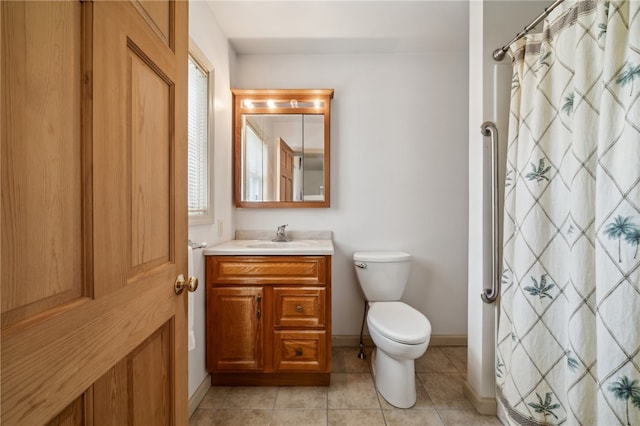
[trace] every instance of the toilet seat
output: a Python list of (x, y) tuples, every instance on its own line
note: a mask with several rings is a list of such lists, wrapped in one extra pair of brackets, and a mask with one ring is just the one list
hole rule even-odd
[(367, 317), (368, 327), (373, 328), (384, 337), (399, 343), (413, 345), (424, 343), (430, 336), (431, 330), (431, 326), (427, 318), (420, 312), (405, 303), (397, 301), (389, 302), (377, 302), (371, 303)]

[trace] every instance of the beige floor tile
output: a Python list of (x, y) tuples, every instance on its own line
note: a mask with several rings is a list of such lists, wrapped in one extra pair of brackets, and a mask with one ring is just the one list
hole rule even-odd
[(333, 349), (333, 370), (330, 387), (262, 387), (258, 386), (234, 387), (215, 386), (210, 389), (189, 421), (189, 426), (248, 425), (352, 425), (359, 426), (396, 425), (409, 426), (414, 425), (497, 426), (501, 424), (495, 416), (479, 416), (462, 394), (466, 371), (467, 354), (466, 347), (431, 347), (423, 357), (416, 361), (416, 403), (411, 409), (399, 409), (389, 404), (376, 390), (370, 367), (372, 347), (365, 347), (367, 357), (362, 361), (358, 357), (359, 347), (339, 347)]
[(278, 387), (248, 386), (242, 386), (240, 387), (231, 387), (228, 392), (226, 397), (223, 402), (221, 408), (228, 409), (271, 409), (274, 407), (276, 398), (278, 393)]
[(275, 409), (282, 409), (287, 408), (298, 409), (302, 408), (309, 409), (327, 409), (327, 399), (328, 387), (281, 387), (278, 392), (275, 403)]
[(328, 425), (331, 426), (384, 426), (385, 424), (384, 418), (380, 409), (376, 410), (372, 409), (366, 410), (360, 410), (356, 409), (350, 410), (339, 410), (328, 410)]
[(440, 417), (435, 409), (415, 410), (411, 409), (407, 410), (383, 410), (383, 413), (387, 426), (442, 426), (443, 424)]
[[(432, 401), (419, 379), (416, 376), (416, 404), (410, 409), (429, 409), (433, 408), (433, 403)], [(390, 409), (403, 410), (393, 406), (388, 402), (384, 398), (380, 393), (379, 398), (382, 409)]]
[(249, 425), (254, 426), (267, 426), (270, 424), (273, 410), (251, 409), (220, 409), (215, 412), (215, 417), (213, 425), (218, 426), (245, 426)]
[(215, 414), (216, 410), (199, 408), (198, 407), (189, 420), (189, 426), (211, 426), (215, 424)]
[(371, 347), (365, 347), (364, 350), (366, 357), (362, 360), (358, 358), (359, 348), (355, 347), (334, 347), (332, 353), (332, 368), (334, 373), (363, 373), (370, 372), (369, 362), (373, 348)]
[(420, 373), (421, 372), (459, 372), (456, 368), (445, 355), (441, 347), (429, 347), (423, 356), (417, 359), (415, 363), (415, 371)]
[(335, 373), (331, 375), (331, 385), (328, 392), (328, 409), (380, 409), (376, 391), (371, 375), (368, 373)]
[(458, 373), (418, 373), (419, 378), (431, 399), (435, 408), (473, 408), (463, 394), (464, 376)]
[(458, 410), (456, 409), (442, 409), (438, 411), (446, 426), (466, 426), (470, 425), (479, 426), (501, 426), (501, 422), (494, 416), (484, 416), (479, 414), (473, 409)]
[(216, 409), (221, 408), (223, 402), (230, 388), (221, 386), (212, 386), (207, 392), (205, 396), (199, 405), (199, 408), (203, 408)]
[(460, 373), (466, 376), (467, 370), (467, 346), (463, 347), (442, 347), (441, 349), (444, 354)]
[(277, 409), (273, 411), (270, 426), (300, 426), (302, 425), (307, 426), (326, 426), (327, 422), (327, 409)]

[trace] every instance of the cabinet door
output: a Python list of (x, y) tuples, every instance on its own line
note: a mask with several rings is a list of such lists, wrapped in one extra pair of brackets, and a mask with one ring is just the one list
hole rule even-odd
[(208, 371), (212, 371), (259, 370), (263, 368), (263, 338), (264, 334), (263, 319), (263, 302), (264, 296), (262, 287), (210, 287), (207, 294), (208, 324), (207, 323)]

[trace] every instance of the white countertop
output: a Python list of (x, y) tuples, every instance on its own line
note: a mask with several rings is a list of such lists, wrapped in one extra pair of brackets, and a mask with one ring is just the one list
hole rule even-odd
[(205, 255), (333, 255), (334, 251), (333, 244), (331, 239), (296, 239), (286, 242), (273, 242), (269, 240), (261, 239), (240, 239), (233, 240), (210, 247), (203, 250), (203, 254)]

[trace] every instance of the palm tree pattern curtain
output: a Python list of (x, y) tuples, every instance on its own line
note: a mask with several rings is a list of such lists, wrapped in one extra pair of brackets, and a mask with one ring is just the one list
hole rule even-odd
[(576, 425), (640, 425), (640, 192), (640, 1), (564, 1), (545, 21), (543, 31), (520, 40), (510, 47), (514, 69), (511, 100), (505, 194), (502, 285), (497, 344), (496, 371), (498, 400), (511, 424), (528, 425), (551, 424)]

